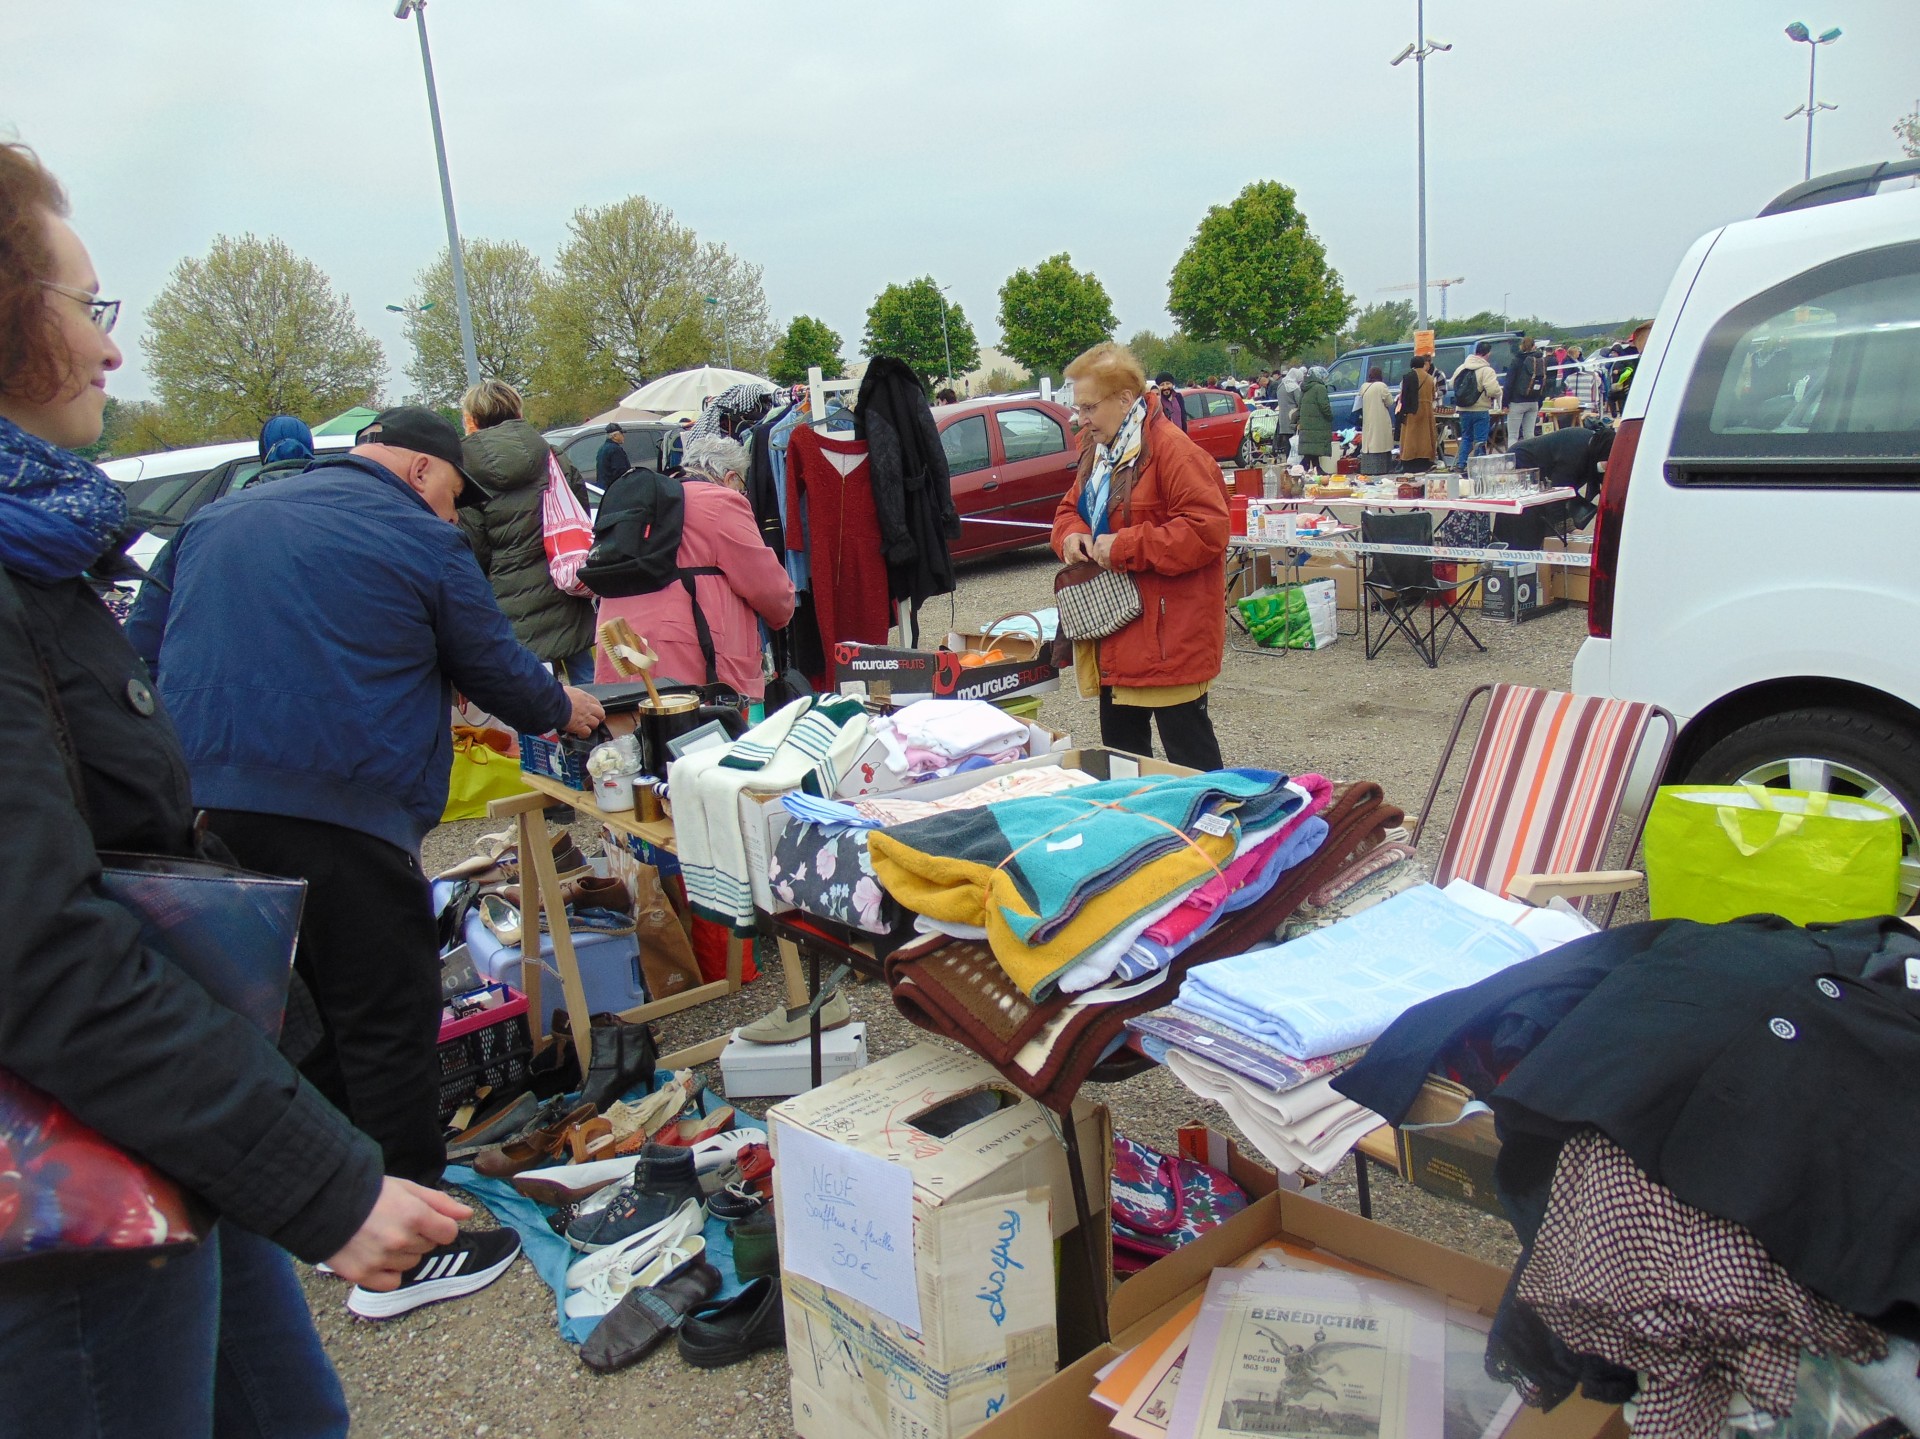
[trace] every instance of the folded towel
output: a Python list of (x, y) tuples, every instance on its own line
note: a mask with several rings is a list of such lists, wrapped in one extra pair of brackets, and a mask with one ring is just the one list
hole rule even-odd
[(1265, 1039), (1293, 1057), (1307, 1059), (1374, 1040), (1407, 1009), (1437, 995), (1475, 983), (1538, 952), (1535, 944), (1507, 923), (1473, 912), (1430, 885), (1420, 885), (1340, 922), (1296, 940), (1193, 968), (1178, 997), (1181, 1007), (1213, 1017), (1229, 1027)]
[(1168, 1068), (1195, 1094), (1220, 1104), (1261, 1153), (1284, 1174), (1309, 1169), (1323, 1174), (1339, 1163), (1361, 1137), (1387, 1123), (1382, 1117), (1331, 1090), (1331, 1079), (1325, 1076), (1282, 1096), (1262, 1089), (1227, 1069), (1180, 1049), (1168, 1053)]

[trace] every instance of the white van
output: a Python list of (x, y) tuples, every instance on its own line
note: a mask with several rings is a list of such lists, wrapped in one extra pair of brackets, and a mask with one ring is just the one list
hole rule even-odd
[(1920, 162), (1907, 161), (1822, 177), (1785, 193), (1757, 217), (1704, 236), (1685, 257), (1660, 308), (1627, 398), (1605, 476), (1593, 549), (1589, 633), (1572, 672), (1575, 691), (1660, 703), (1683, 723), (1666, 780), (1741, 782), (1874, 798), (1906, 814), (1905, 897), (1920, 893), (1920, 483), (1920, 194), (1911, 187)]

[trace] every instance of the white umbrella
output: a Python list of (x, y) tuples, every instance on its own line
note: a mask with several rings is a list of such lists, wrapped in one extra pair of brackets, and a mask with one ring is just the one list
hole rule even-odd
[(621, 403), (623, 409), (669, 412), (687, 410), (698, 412), (706, 400), (740, 384), (752, 385), (770, 393), (775, 387), (770, 380), (753, 374), (724, 367), (704, 366), (660, 377), (628, 395)]

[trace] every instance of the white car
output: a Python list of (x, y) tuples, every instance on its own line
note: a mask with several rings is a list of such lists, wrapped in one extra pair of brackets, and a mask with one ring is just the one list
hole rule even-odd
[(1906, 833), (1902, 892), (1909, 905), (1920, 888), (1920, 482), (1920, 194), (1910, 188), (1919, 160), (1826, 176), (1786, 192), (1759, 216), (1707, 234), (1686, 255), (1661, 305), (1628, 395), (1605, 475), (1594, 545), (1588, 634), (1572, 671), (1575, 691), (1658, 703), (1683, 725), (1665, 780), (1752, 784), (1872, 798), (1902, 811)]

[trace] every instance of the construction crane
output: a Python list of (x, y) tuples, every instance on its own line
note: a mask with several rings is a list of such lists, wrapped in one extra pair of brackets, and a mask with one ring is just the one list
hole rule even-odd
[[(1451, 287), (1465, 282), (1465, 277), (1431, 280), (1427, 281), (1429, 288), (1436, 287), (1440, 290), (1440, 320), (1447, 319), (1447, 291)], [(1415, 282), (1382, 288), (1382, 292), (1417, 292), (1421, 286)]]

